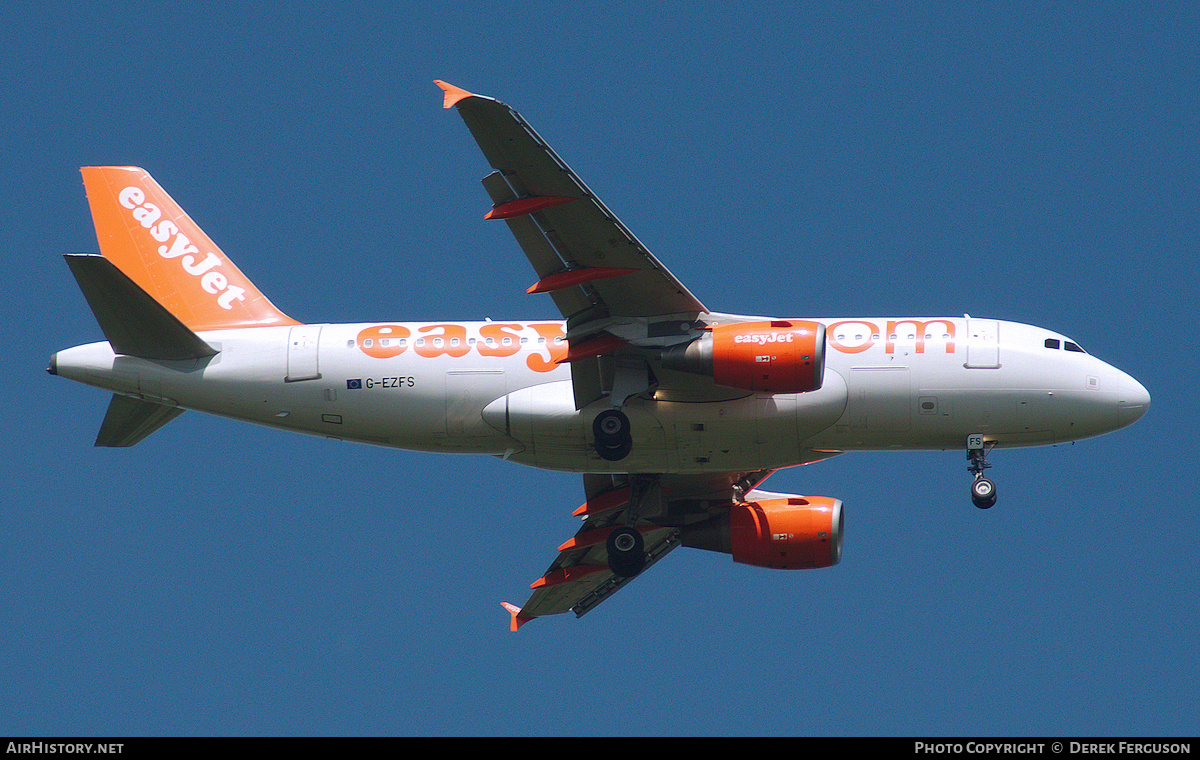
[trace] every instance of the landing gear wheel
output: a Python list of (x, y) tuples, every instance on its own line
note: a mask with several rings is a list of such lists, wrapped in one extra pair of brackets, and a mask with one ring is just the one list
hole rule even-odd
[(609, 409), (598, 414), (593, 423), (593, 433), (596, 451), (600, 457), (608, 461), (618, 461), (625, 458), (630, 453), (632, 446), (632, 442), (629, 419), (623, 412), (617, 409)]
[(609, 536), (606, 543), (610, 570), (619, 577), (633, 577), (640, 573), (645, 565), (644, 541), (639, 531), (629, 526), (625, 526), (615, 529)]
[(996, 502), (997, 497), (995, 485), (990, 479), (980, 476), (972, 483), (971, 490), (972, 500), (975, 506), (981, 509), (987, 509), (993, 506)]

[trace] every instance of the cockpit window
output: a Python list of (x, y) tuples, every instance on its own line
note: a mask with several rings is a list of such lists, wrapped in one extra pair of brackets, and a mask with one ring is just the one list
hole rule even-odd
[(1052, 348), (1056, 349), (1061, 347), (1071, 352), (1078, 354), (1086, 354), (1087, 352), (1079, 346), (1079, 343), (1075, 343), (1068, 341), (1061, 341), (1054, 337), (1047, 337), (1045, 344), (1045, 348)]

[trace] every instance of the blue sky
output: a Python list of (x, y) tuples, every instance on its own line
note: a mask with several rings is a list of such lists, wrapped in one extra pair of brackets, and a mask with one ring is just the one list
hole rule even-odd
[[(0, 97), (6, 350), (0, 356), (6, 404), (0, 633), (0, 734), (837, 734), (1194, 734), (1198, 721), (1198, 515), (1191, 483), (1198, 272), (1200, 11), (1181, 3), (1146, 11), (1138, 4), (825, 4), (814, 12), (783, 5), (689, 4), (679, 11), (632, 3), (464, 3), (417, 11), (354, 3), (269, 9), (142, 5), (116, 10), (52, 3), (2, 11), (6, 81)], [(1064, 333), (1148, 386), (1154, 407), (1135, 427), (1074, 445), (994, 453), (1000, 504), (986, 513), (971, 507), (963, 452), (855, 454), (774, 475), (770, 489), (842, 497), (848, 514), (844, 561), (834, 569), (788, 574), (734, 565), (727, 556), (680, 550), (588, 616), (542, 619), (510, 635), (500, 601), (520, 602), (574, 526), (580, 478), (479, 458), (401, 452), (285, 434), (190, 412), (131, 450), (93, 449), (108, 394), (44, 374), (53, 351), (102, 337), (60, 254), (97, 249), (77, 167), (117, 163), (144, 166), (283, 311), (310, 322), (555, 317), (551, 301), (523, 293), (535, 276), (504, 228), (483, 222), (487, 166), (458, 115), (443, 111), (435, 77), (507, 101), (521, 112), (654, 253), (711, 309), (782, 316), (975, 315), (1033, 323)]]

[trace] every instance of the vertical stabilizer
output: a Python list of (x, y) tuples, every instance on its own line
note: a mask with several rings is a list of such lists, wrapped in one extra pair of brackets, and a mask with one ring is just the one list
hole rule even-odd
[(300, 324), (279, 311), (240, 271), (144, 169), (133, 167), (86, 167), (81, 169), (102, 255), (192, 331), (228, 328)]

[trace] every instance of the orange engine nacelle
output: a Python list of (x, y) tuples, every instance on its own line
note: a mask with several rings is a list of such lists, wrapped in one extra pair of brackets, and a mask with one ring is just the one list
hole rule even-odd
[(758, 322), (721, 324), (713, 327), (710, 332), (687, 344), (669, 348), (663, 352), (663, 365), (668, 368), (712, 376), (719, 385), (747, 390), (775, 393), (800, 393), (820, 389), (823, 381), (826, 338), (825, 326), (817, 322), (794, 320), (775, 320)]
[(682, 543), (687, 546), (732, 554), (734, 561), (744, 564), (777, 569), (813, 569), (833, 566), (840, 562), (843, 530), (842, 500), (829, 497), (803, 497), (793, 496), (734, 504), (728, 513), (705, 523), (685, 527), (682, 532)]

